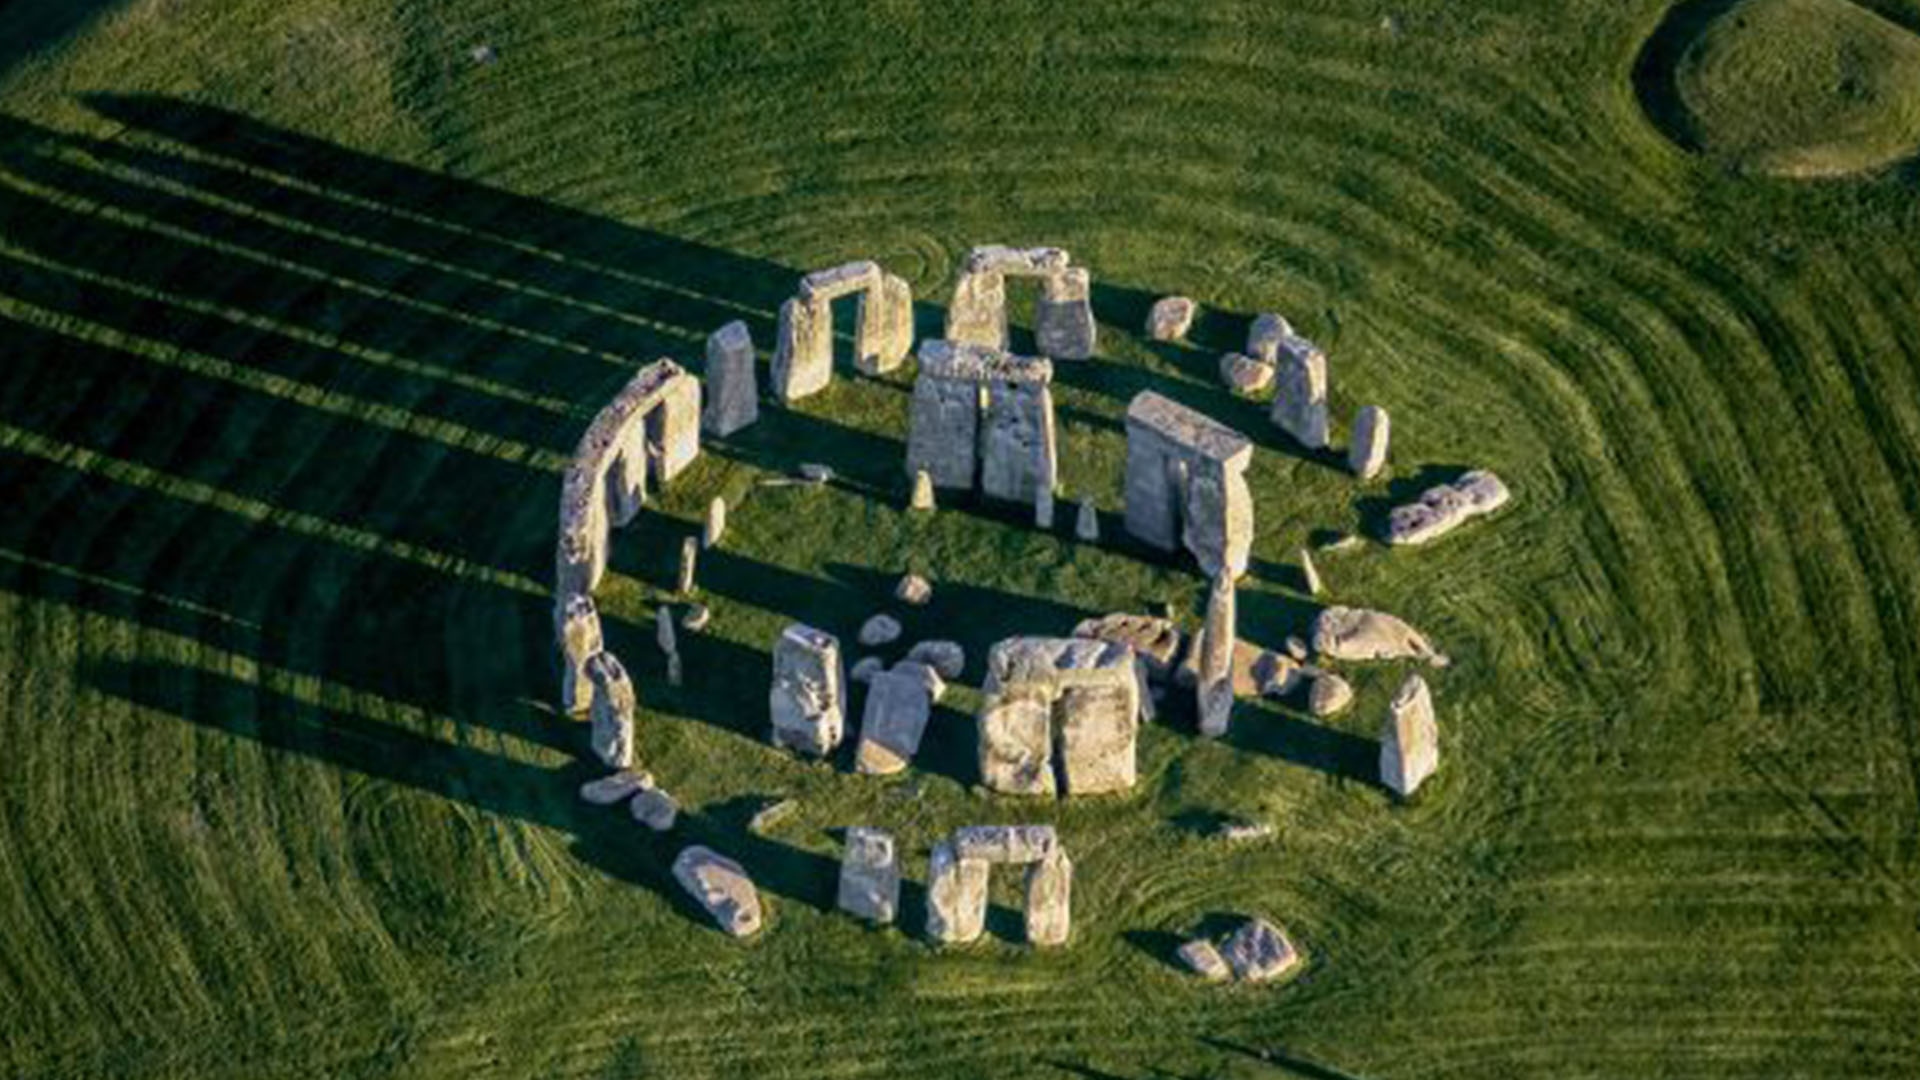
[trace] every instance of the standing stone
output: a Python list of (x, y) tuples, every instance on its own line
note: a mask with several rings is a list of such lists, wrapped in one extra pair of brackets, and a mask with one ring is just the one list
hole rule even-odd
[(980, 859), (960, 859), (951, 843), (943, 842), (934, 847), (930, 859), (927, 889), (927, 935), (940, 944), (961, 944), (976, 940), (984, 931), (989, 865)]
[(912, 295), (908, 282), (893, 274), (880, 274), (879, 285), (870, 287), (859, 295), (856, 318), (855, 359), (856, 368), (866, 374), (875, 375), (894, 370), (900, 365), (912, 347), (913, 329)]
[(979, 767), (983, 784), (995, 792), (1023, 795), (1051, 795), (1055, 793), (1050, 726), (1051, 713), (1048, 701), (1038, 693), (1024, 689), (991, 696), (979, 715)]
[(1325, 355), (1312, 343), (1299, 337), (1286, 337), (1280, 342), (1277, 387), (1271, 410), (1271, 421), (1307, 449), (1318, 450), (1326, 448), (1329, 441), (1328, 405), (1328, 379)]
[(1070, 360), (1092, 359), (1096, 349), (1097, 329), (1090, 302), (1090, 277), (1086, 268), (1070, 267), (1042, 279), (1042, 290), (1035, 316), (1035, 337), (1041, 353), (1048, 357)]
[(566, 714), (576, 714), (589, 708), (593, 697), (592, 684), (586, 669), (588, 660), (603, 649), (602, 631), (596, 608), (590, 596), (582, 593), (566, 595), (557, 603), (555, 613), (556, 637), (561, 657), (560, 708)]
[(728, 505), (723, 497), (715, 497), (710, 501), (702, 531), (702, 546), (709, 549), (717, 547), (726, 531)]
[(773, 649), (773, 678), (769, 696), (773, 744), (817, 756), (829, 754), (841, 741), (843, 736), (845, 691), (838, 641), (831, 635), (798, 623), (787, 627)]
[(1050, 498), (1057, 471), (1056, 433), (1053, 403), (1050, 390), (1051, 366), (1044, 360), (1005, 356), (987, 385), (987, 401), (981, 449), (980, 485), (986, 495), (1011, 501), (1034, 502), (1044, 490)]
[(919, 350), (919, 366), (910, 407), (906, 466), (910, 474), (927, 473), (933, 486), (953, 490), (969, 490), (974, 486), (984, 375), (997, 351), (936, 339), (923, 342)]
[(1196, 311), (1196, 304), (1192, 299), (1182, 296), (1167, 296), (1159, 299), (1151, 307), (1146, 322), (1146, 332), (1151, 339), (1164, 342), (1177, 341), (1185, 337), (1191, 327)]
[(628, 770), (634, 762), (636, 694), (632, 683), (624, 667), (614, 655), (603, 651), (587, 661), (587, 673), (593, 687), (593, 699), (590, 712), (592, 749), (601, 762), (611, 768)]
[(1126, 420), (1125, 524), (1129, 533), (1148, 545), (1170, 552), (1185, 544), (1209, 576), (1225, 565), (1238, 577), (1248, 566), (1253, 528), (1251, 495), (1244, 474), (1253, 454), (1250, 440), (1208, 417), (1152, 391), (1143, 391), (1130, 402)]
[(693, 593), (696, 578), (699, 543), (696, 538), (690, 536), (683, 539), (680, 553), (677, 578), (677, 593), (683, 596)]
[[(1071, 795), (1125, 791), (1136, 781), (1136, 742), (1142, 702), (1140, 670), (1130, 647), (1097, 639), (1018, 637), (999, 642), (989, 651), (985, 704), (977, 718), (982, 782), (988, 789), (1009, 794), (1047, 795), (1062, 787)], [(1057, 720), (1059, 736), (1050, 739), (1049, 730)]]
[(823, 390), (830, 382), (832, 370), (832, 329), (831, 310), (827, 303), (793, 297), (784, 302), (779, 310), (776, 347), (771, 366), (772, 389), (776, 398), (784, 404), (789, 404)]
[(1219, 982), (1229, 979), (1233, 973), (1214, 943), (1201, 937), (1185, 942), (1177, 951), (1178, 958), (1194, 973), (1207, 981)]
[(1262, 919), (1251, 919), (1227, 939), (1222, 950), (1224, 958), (1239, 980), (1245, 982), (1260, 982), (1279, 977), (1297, 965), (1300, 959), (1299, 953), (1284, 933), (1272, 924)]
[(996, 270), (977, 271), (968, 269), (958, 280), (947, 312), (943, 337), (955, 343), (975, 344), (1003, 350), (1008, 342), (1005, 277)]
[[(1131, 790), (1137, 779), (1136, 751), (1141, 695), (1136, 668), (1127, 674), (1135, 679), (1133, 685), (1070, 685), (1063, 688), (1053, 708), (1059, 719), (1058, 749), (1062, 779), (1068, 795), (1098, 794)], [(1128, 668), (1134, 667), (1129, 657)]]
[(1410, 797), (1437, 767), (1439, 754), (1437, 728), (1429, 687), (1420, 675), (1412, 675), (1400, 686), (1390, 703), (1388, 715), (1383, 730), (1379, 761), (1381, 783), (1403, 797)]
[(1227, 733), (1234, 703), (1233, 668), (1235, 637), (1235, 590), (1232, 577), (1225, 571), (1215, 576), (1210, 589), (1206, 618), (1199, 643), (1200, 657), (1197, 692), (1200, 735), (1220, 738)]
[(1472, 518), (1491, 513), (1509, 501), (1510, 493), (1504, 482), (1494, 473), (1484, 470), (1471, 470), (1451, 483), (1438, 485), (1425, 491), (1416, 502), (1395, 508), (1390, 512), (1386, 540), (1390, 545), (1418, 545), (1439, 538)]
[(936, 507), (935, 492), (931, 476), (926, 469), (919, 469), (914, 472), (912, 492), (910, 502), (910, 509), (917, 511), (933, 511)]
[(1245, 352), (1250, 356), (1271, 365), (1277, 364), (1282, 341), (1294, 336), (1292, 327), (1284, 317), (1273, 313), (1264, 313), (1257, 316), (1250, 325)]
[(684, 849), (676, 858), (672, 867), (673, 876), (686, 892), (711, 915), (722, 930), (735, 937), (747, 937), (758, 931), (762, 924), (762, 913), (757, 891), (741, 865), (703, 846), (696, 845)]
[(900, 887), (900, 872), (896, 842), (892, 834), (876, 828), (852, 826), (846, 830), (845, 847), (841, 864), (837, 896), (838, 908), (857, 917), (879, 924), (891, 924), (896, 917)]
[(1224, 571), (1236, 579), (1246, 573), (1249, 565), (1254, 527), (1252, 496), (1242, 472), (1244, 466), (1205, 457), (1193, 461), (1189, 474), (1188, 493), (1182, 538), (1186, 548), (1193, 553), (1202, 571), (1210, 576)]
[(1066, 944), (1071, 934), (1071, 907), (1072, 863), (1064, 851), (1056, 847), (1048, 854), (1028, 867), (1025, 884), (1025, 921), (1027, 942), (1035, 946), (1057, 946)]
[(1305, 547), (1300, 547), (1298, 555), (1305, 587), (1308, 595), (1316, 597), (1323, 593), (1323, 582), (1309, 550)]
[(1348, 458), (1350, 471), (1363, 480), (1372, 480), (1385, 465), (1388, 457), (1391, 428), (1389, 413), (1381, 406), (1368, 405), (1361, 407), (1356, 416)]
[(1088, 543), (1097, 543), (1100, 536), (1098, 514), (1091, 498), (1084, 498), (1079, 501), (1076, 519), (1075, 534), (1080, 541)]
[(867, 694), (855, 762), (856, 771), (872, 775), (889, 775), (905, 770), (916, 754), (929, 719), (932, 701), (931, 687), (916, 671), (896, 669), (873, 674)]
[(759, 413), (757, 378), (754, 350), (748, 328), (744, 322), (734, 321), (723, 326), (708, 337), (706, 348), (706, 399), (700, 427), (708, 434), (717, 437), (725, 437), (756, 422)]

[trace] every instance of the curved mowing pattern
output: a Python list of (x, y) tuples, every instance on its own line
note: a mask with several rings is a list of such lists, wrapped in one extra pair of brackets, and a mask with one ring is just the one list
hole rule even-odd
[[(1920, 818), (1913, 725), (1920, 705), (1920, 265), (1906, 180), (1795, 189), (1727, 177), (1671, 146), (1639, 108), (1633, 67), (1667, 4), (1489, 2), (1091, 3), (987, 11), (963, 4), (240, 0), (215, 7), (135, 2), (9, 76), (0, 117), (0, 747), (0, 1072), (30, 1075), (860, 1076), (1904, 1076), (1920, 1051)], [(1076, 853), (1075, 946), (1045, 957), (1020, 950), (1012, 895), (996, 895), (986, 946), (949, 955), (831, 914), (836, 825), (893, 822), (913, 867), (946, 828), (1003, 808), (970, 796), (971, 698), (958, 691), (900, 783), (858, 783), (764, 747), (766, 642), (795, 615), (847, 634), (914, 568), (938, 590), (910, 636), (953, 630), (970, 645), (1199, 592), (1184, 569), (1066, 545), (986, 512), (900, 513), (905, 378), (851, 378), (709, 452), (617, 548), (602, 596), (610, 649), (643, 661), (641, 754), (690, 809), (671, 842), (575, 802), (581, 734), (552, 717), (547, 582), (559, 469), (592, 410), (654, 355), (696, 362), (706, 332), (743, 317), (764, 349), (800, 268), (871, 256), (935, 298), (975, 239), (1061, 244), (1093, 270), (1104, 360), (1058, 370), (1063, 488), (1117, 511), (1124, 403), (1149, 386), (1255, 434), (1256, 567), (1240, 606), (1246, 636), (1273, 645), (1312, 615), (1286, 564), (1310, 531), (1374, 520), (1385, 501), (1466, 466), (1491, 466), (1516, 488), (1511, 508), (1423, 552), (1360, 549), (1320, 560), (1334, 595), (1404, 613), (1455, 658), (1436, 685), (1446, 756), (1416, 805), (1397, 810), (1361, 781), (1394, 672), (1367, 673), (1355, 714), (1329, 727), (1269, 706), (1236, 718), (1233, 746), (1199, 745), (1178, 722), (1143, 732), (1137, 796), (1045, 809)], [(1390, 483), (1366, 488), (1281, 446), (1258, 407), (1219, 391), (1213, 364), (1255, 310), (1281, 310), (1329, 350), (1337, 434), (1362, 402), (1394, 410)], [(1302, 942), (1310, 968), (1278, 993), (1200, 988), (1168, 964), (1180, 936), (1232, 910), (1271, 912)], [(744, 861), (767, 893), (769, 929), (744, 949), (703, 928), (665, 872), (673, 850), (698, 841)], [(666, 690), (647, 622), (713, 495), (745, 506), (700, 573), (715, 629), (685, 637), (687, 687)], [(1195, 348), (1148, 345), (1137, 332), (1153, 296), (1176, 290), (1203, 301)], [(797, 460), (830, 462), (847, 481), (827, 491), (754, 485)], [(1275, 840), (1237, 849), (1203, 834), (1219, 814), (1273, 820)], [(800, 808), (763, 837), (743, 823), (771, 795)]]

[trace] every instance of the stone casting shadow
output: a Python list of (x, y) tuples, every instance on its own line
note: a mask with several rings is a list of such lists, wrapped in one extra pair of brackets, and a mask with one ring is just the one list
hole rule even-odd
[(1360, 496), (1354, 502), (1360, 535), (1379, 542), (1385, 542), (1391, 512), (1395, 507), (1413, 502), (1427, 490), (1435, 486), (1452, 482), (1472, 470), (1473, 466), (1458, 464), (1435, 464), (1422, 466), (1414, 474), (1395, 478), (1389, 482), (1384, 493)]

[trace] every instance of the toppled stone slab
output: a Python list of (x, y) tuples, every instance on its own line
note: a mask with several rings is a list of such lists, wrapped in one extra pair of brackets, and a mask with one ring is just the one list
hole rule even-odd
[(908, 652), (907, 659), (924, 663), (933, 668), (941, 677), (950, 681), (958, 679), (964, 670), (965, 662), (964, 648), (956, 642), (945, 640), (930, 640), (917, 643)]
[(1283, 341), (1296, 336), (1288, 320), (1276, 313), (1262, 313), (1252, 320), (1248, 334), (1245, 352), (1250, 356), (1271, 365), (1278, 363), (1280, 348)]
[(754, 348), (748, 327), (742, 321), (732, 321), (709, 336), (706, 346), (706, 400), (701, 419), (702, 430), (716, 437), (726, 437), (756, 422), (759, 417), (758, 390)]
[(1276, 385), (1270, 416), (1271, 421), (1305, 448), (1315, 450), (1325, 449), (1329, 442), (1328, 397), (1328, 376), (1325, 356), (1317, 346), (1303, 338), (1287, 335), (1278, 342)]
[(592, 805), (609, 806), (617, 804), (631, 797), (636, 793), (653, 785), (650, 775), (624, 769), (607, 776), (583, 783), (579, 789), (579, 798)]
[(1347, 680), (1334, 673), (1315, 669), (1311, 678), (1308, 701), (1309, 712), (1317, 718), (1327, 718), (1345, 711), (1352, 703), (1354, 696), (1353, 688)]
[(1219, 371), (1222, 381), (1230, 390), (1243, 395), (1256, 395), (1272, 387), (1276, 377), (1276, 369), (1273, 364), (1241, 353), (1227, 353), (1222, 356), (1219, 363)]
[(1300, 955), (1283, 931), (1266, 920), (1256, 918), (1250, 920), (1228, 937), (1221, 950), (1223, 957), (1237, 979), (1244, 982), (1263, 982), (1284, 975), (1299, 963)]
[(1125, 521), (1128, 532), (1148, 545), (1170, 552), (1183, 543), (1210, 577), (1225, 565), (1238, 578), (1247, 568), (1253, 532), (1253, 503), (1244, 475), (1252, 454), (1252, 442), (1228, 427), (1152, 391), (1143, 391), (1130, 402), (1127, 415), (1127, 459), (1125, 485)]
[(1120, 613), (1113, 613), (1098, 618), (1084, 620), (1074, 628), (1074, 636), (1129, 646), (1144, 666), (1149, 678), (1155, 682), (1170, 681), (1185, 637), (1171, 620), (1155, 616)]
[(843, 738), (845, 694), (838, 641), (832, 635), (798, 623), (788, 626), (773, 649), (773, 678), (769, 696), (773, 744), (821, 757), (831, 752)]
[(1204, 939), (1193, 939), (1182, 945), (1177, 951), (1178, 958), (1193, 973), (1208, 981), (1225, 981), (1232, 977), (1232, 971), (1213, 942)]
[(748, 830), (757, 835), (765, 834), (797, 811), (799, 804), (795, 799), (778, 799), (767, 803), (758, 810), (748, 822)]
[(1363, 480), (1372, 480), (1384, 468), (1388, 458), (1391, 430), (1391, 419), (1386, 409), (1376, 405), (1366, 405), (1359, 410), (1355, 419), (1348, 461), (1350, 471)]
[(626, 769), (631, 767), (634, 759), (636, 695), (632, 682), (624, 667), (614, 655), (603, 651), (587, 661), (587, 673), (594, 690), (590, 712), (592, 749), (599, 760), (610, 768)]
[(875, 775), (888, 775), (904, 770), (916, 754), (929, 719), (932, 699), (927, 682), (914, 672), (888, 671), (873, 676), (866, 699), (855, 763), (858, 772)]
[(559, 598), (554, 614), (556, 639), (561, 657), (560, 707), (564, 713), (575, 714), (589, 709), (593, 698), (592, 683), (587, 673), (587, 661), (603, 650), (602, 630), (596, 607), (591, 597), (579, 592)]
[(632, 818), (656, 833), (670, 830), (677, 820), (679, 809), (677, 801), (658, 787), (649, 785), (638, 791), (629, 805)]
[(1253, 666), (1252, 676), (1259, 694), (1264, 697), (1275, 698), (1287, 696), (1296, 689), (1302, 676), (1302, 668), (1298, 661), (1284, 654), (1264, 650)]
[(1173, 342), (1184, 338), (1190, 329), (1198, 307), (1192, 299), (1182, 296), (1169, 296), (1158, 299), (1152, 306), (1146, 319), (1146, 332), (1151, 339), (1164, 342)]
[(1224, 824), (1217, 833), (1222, 839), (1232, 843), (1242, 843), (1271, 838), (1276, 831), (1271, 824), (1242, 821), (1235, 821)]
[(837, 894), (838, 907), (852, 915), (879, 924), (891, 924), (896, 917), (900, 887), (900, 873), (897, 845), (891, 833), (872, 827), (850, 827), (846, 833)]
[(1419, 545), (1435, 540), (1475, 517), (1490, 514), (1508, 502), (1511, 494), (1504, 482), (1494, 473), (1484, 470), (1472, 470), (1449, 484), (1442, 484), (1429, 489), (1414, 503), (1395, 508), (1388, 514), (1387, 543), (1399, 545)]
[(1439, 755), (1437, 727), (1429, 687), (1419, 675), (1411, 675), (1399, 688), (1391, 701), (1383, 730), (1379, 762), (1381, 783), (1404, 798), (1411, 796), (1437, 768)]
[(1426, 638), (1404, 621), (1390, 614), (1371, 610), (1334, 606), (1325, 609), (1316, 617), (1313, 636), (1313, 651), (1323, 658), (1347, 661), (1439, 660), (1440, 656)]
[(932, 586), (925, 577), (909, 573), (901, 578), (895, 589), (895, 597), (902, 602), (914, 606), (922, 606), (929, 602), (932, 596)]
[(951, 843), (942, 842), (934, 847), (930, 858), (927, 891), (927, 935), (935, 941), (944, 944), (963, 944), (977, 939), (984, 930), (990, 865), (980, 859), (960, 859)]
[(735, 937), (747, 937), (757, 932), (762, 924), (762, 912), (757, 890), (740, 864), (703, 846), (695, 845), (682, 850), (672, 865), (672, 874), (686, 892), (711, 915), (722, 930)]

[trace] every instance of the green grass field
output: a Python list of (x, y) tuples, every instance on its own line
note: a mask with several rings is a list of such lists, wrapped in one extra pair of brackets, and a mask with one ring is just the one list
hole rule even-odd
[[(1804, 56), (1855, 66), (1913, 54), (1920, 2), (1875, 0), (1882, 51), (1848, 44), (1867, 7), (1772, 0), (1758, 33), (1724, 0), (1337, 0), (931, 4), (914, 0), (129, 0), (14, 0), (0, 16), (0, 1075), (26, 1077), (1311, 1077), (1912, 1077), (1920, 1062), (1920, 217), (1911, 147), (1876, 141), (1872, 169), (1817, 183), (1758, 176), (1697, 129), (1803, 147), (1821, 109), (1899, 134), (1905, 120), (1781, 74)], [(1260, 535), (1239, 605), (1243, 637), (1274, 647), (1312, 618), (1292, 553), (1465, 466), (1493, 467), (1515, 488), (1513, 507), (1425, 551), (1367, 545), (1320, 559), (1334, 598), (1403, 613), (1455, 659), (1433, 679), (1445, 747), (1441, 773), (1404, 807), (1369, 782), (1380, 715), (1401, 671), (1356, 669), (1358, 708), (1327, 724), (1274, 704), (1243, 703), (1229, 740), (1202, 743), (1178, 709), (1143, 734), (1139, 788), (1124, 798), (1025, 804), (975, 792), (970, 688), (939, 710), (917, 768), (883, 781), (766, 746), (768, 646), (794, 618), (850, 636), (908, 568), (936, 581), (908, 635), (959, 637), (978, 661), (992, 640), (1170, 600), (1193, 623), (1203, 584), (1187, 565), (1041, 534), (991, 505), (906, 515), (902, 447), (910, 373), (857, 377), (716, 445), (618, 542), (603, 598), (610, 642), (642, 684), (641, 758), (687, 809), (668, 839), (580, 802), (585, 728), (554, 714), (549, 595), (558, 475), (587, 420), (638, 365), (667, 354), (697, 369), (706, 333), (738, 317), (770, 348), (774, 311), (805, 270), (868, 256), (912, 281), (921, 335), (935, 334), (960, 256), (984, 242), (1061, 244), (1093, 270), (1103, 356), (1056, 367), (1066, 497), (1094, 496), (1117, 537), (1125, 403), (1153, 387), (1249, 432)], [(1015, 881), (1004, 873), (982, 945), (937, 952), (919, 934), (927, 846), (957, 823), (1056, 822), (1078, 867), (1073, 947), (1039, 954), (1019, 944)], [(1329, 350), (1338, 441), (1360, 403), (1394, 411), (1392, 471), (1368, 486), (1297, 450), (1216, 378), (1214, 362), (1256, 311), (1280, 310)], [(1203, 987), (1171, 963), (1184, 936), (1250, 910), (1282, 921), (1310, 958), (1285, 986)], [(650, 626), (680, 543), (715, 493), (735, 501), (728, 542), (701, 563), (713, 630), (688, 638), (686, 686), (668, 690)], [(904, 929), (873, 931), (832, 910), (840, 826), (892, 827), (908, 848)], [(760, 883), (770, 925), (750, 944), (723, 938), (679, 895), (666, 866), (691, 841), (740, 857)], [(1206, 305), (1191, 348), (1142, 340), (1146, 305), (1172, 291)], [(831, 463), (843, 478), (826, 490), (756, 484), (801, 460)], [(1229, 847), (1208, 826), (1229, 816), (1273, 823), (1271, 840)], [(1786, 88), (1746, 129), (1729, 103), (1755, 80)], [(780, 796), (798, 812), (761, 836), (745, 821)], [(1734, 36), (1736, 67), (1706, 65), (1711, 34)], [(1893, 68), (1857, 85), (1911, 95)]]

